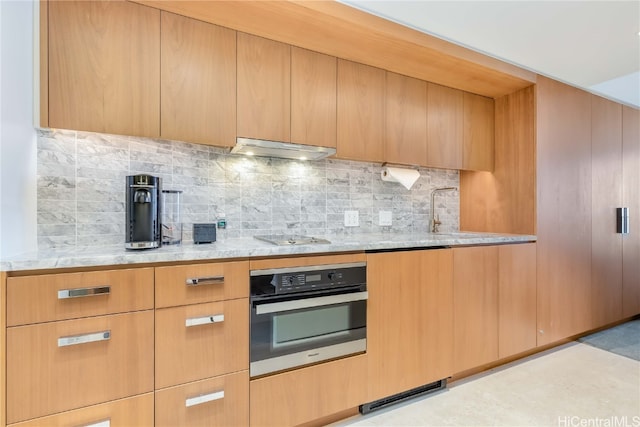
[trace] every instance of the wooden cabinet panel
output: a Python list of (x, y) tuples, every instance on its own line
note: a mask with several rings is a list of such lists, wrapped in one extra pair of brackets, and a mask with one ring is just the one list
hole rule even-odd
[(345, 159), (351, 159), (363, 161), (380, 162), (384, 160), (384, 103), (385, 71), (380, 69), (344, 60), (338, 59), (337, 107), (337, 157)]
[(249, 294), (249, 262), (229, 262), (221, 263), (198, 264), (179, 266), (155, 267), (155, 306), (159, 308), (239, 298), (246, 298)]
[(532, 86), (520, 91), (495, 100), (495, 159), (493, 173), (466, 171), (460, 171), (460, 230), (522, 234), (536, 234), (536, 149), (535, 126), (535, 92)]
[(429, 166), (452, 169), (462, 169), (462, 155), (464, 124), (463, 118), (464, 108), (463, 95), (462, 91), (431, 83), (428, 83), (427, 92), (427, 161)]
[(623, 317), (629, 317), (640, 313), (640, 186), (640, 110), (623, 106), (623, 132), (622, 136), (623, 144), (623, 205), (629, 208), (630, 214), (630, 233), (622, 236), (623, 246)]
[(498, 358), (504, 358), (532, 349), (536, 347), (536, 243), (531, 243), (523, 244), (503, 245), (498, 247), (498, 299)]
[(249, 369), (249, 303), (247, 298), (155, 310), (155, 385), (157, 389), (236, 371)]
[(591, 109), (592, 201), (592, 244), (591, 275), (592, 327), (599, 327), (622, 319), (622, 236), (616, 233), (616, 209), (622, 205), (622, 105), (591, 94)]
[(46, 417), (36, 419), (15, 424), (11, 427), (40, 427), (44, 426), (51, 427), (89, 426), (109, 419), (110, 426), (117, 427), (121, 426), (154, 427), (154, 397), (153, 393), (148, 393), (143, 395), (119, 400), (70, 411)]
[(236, 32), (232, 30), (170, 13), (162, 12), (161, 58), (161, 138), (221, 146), (231, 146), (235, 145), (236, 127)]
[(463, 106), (464, 110), (463, 115), (464, 124), (463, 133), (463, 145), (462, 168), (468, 170), (494, 171), (494, 133), (495, 135), (494, 103), (493, 99), (484, 97), (470, 93), (464, 91), (463, 102)]
[(49, 1), (49, 38), (48, 42), (49, 50), (49, 127), (150, 137), (159, 137), (160, 130), (160, 10), (123, 1)]
[(347, 263), (362, 262), (366, 261), (367, 257), (363, 252), (359, 254), (329, 255), (287, 258), (279, 258), (256, 260), (250, 260), (250, 270), (256, 270), (278, 268), (298, 267), (305, 266), (314, 266)]
[[(7, 279), (7, 325), (11, 326), (116, 313), (153, 308), (153, 292), (154, 274), (152, 268), (72, 273), (52, 274), (37, 276), (12, 277)], [(82, 293), (85, 289), (90, 292), (94, 290), (105, 291), (105, 287), (109, 288), (107, 293), (101, 293), (90, 296), (66, 297), (66, 293)], [(59, 297), (59, 292), (64, 293)]]
[(498, 246), (493, 246), (479, 247), (453, 248), (453, 294), (454, 314), (453, 318), (454, 330), (454, 372), (459, 372), (498, 360)]
[(368, 254), (367, 277), (369, 297), (367, 311), (367, 347), (369, 382), (368, 401), (373, 401), (450, 376), (453, 372), (453, 311), (452, 250), (426, 250), (372, 254)]
[(292, 46), (291, 51), (291, 142), (309, 145), (329, 147), (336, 147), (336, 116), (337, 102), (336, 97), (337, 75), (337, 58)]
[(291, 49), (289, 45), (244, 33), (238, 32), (237, 37), (237, 136), (242, 137), (255, 138), (286, 142), (290, 141), (291, 71)]
[(384, 160), (388, 162), (415, 165), (427, 165), (426, 124), (427, 119), (426, 112), (427, 83), (423, 81), (386, 71), (385, 130), (385, 155)]
[[(158, 391), (155, 394), (155, 423), (157, 427), (163, 426), (172, 427), (176, 426), (241, 427), (249, 425), (249, 382), (248, 371), (236, 373), (195, 382)], [(196, 397), (201, 397), (204, 402), (195, 404), (188, 400)], [(220, 396), (221, 391), (224, 395)], [(188, 401), (191, 405), (187, 406)]]
[[(130, 313), (7, 328), (7, 391), (7, 422), (12, 423), (81, 407), (152, 391), (153, 387), (153, 311)], [(88, 334), (101, 335), (101, 340), (80, 344), (78, 336)], [(59, 339), (66, 337), (73, 343), (60, 347)], [(104, 331), (111, 331), (108, 338), (104, 336)]]
[(591, 329), (591, 231), (592, 227), (591, 208), (591, 95), (586, 92), (540, 76), (537, 85), (537, 208), (538, 315), (538, 345), (548, 344)]
[(362, 404), (366, 399), (367, 377), (367, 355), (358, 355), (266, 377), (250, 381), (250, 426), (293, 426), (313, 421)]

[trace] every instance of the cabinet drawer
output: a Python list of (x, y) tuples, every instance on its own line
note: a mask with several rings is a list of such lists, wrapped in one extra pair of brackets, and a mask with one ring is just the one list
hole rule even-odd
[(153, 391), (153, 311), (143, 311), (126, 314), (122, 314), (7, 328), (7, 422), (11, 423), (143, 393)]
[(248, 370), (236, 373), (165, 389), (155, 392), (155, 422), (157, 427), (164, 426), (170, 427), (179, 426), (207, 426), (211, 427), (220, 426), (249, 426), (249, 385)]
[(355, 407), (366, 402), (367, 388), (367, 355), (358, 355), (257, 379), (250, 382), (250, 418), (251, 426), (292, 426), (311, 422)]
[(155, 347), (156, 389), (162, 388), (227, 373), (248, 369), (249, 339), (249, 304), (247, 298), (163, 309), (156, 310), (156, 338)]
[(12, 277), (7, 279), (7, 325), (11, 326), (126, 312), (153, 308), (153, 293), (154, 273), (152, 268), (55, 274), (36, 276)]
[(141, 427), (154, 427), (154, 396), (152, 392), (147, 394), (83, 408), (11, 425), (11, 427), (93, 427), (128, 427), (132, 426)]
[(189, 265), (185, 266), (159, 267), (155, 268), (156, 298), (156, 308), (166, 307), (247, 297), (249, 292), (249, 262), (232, 262), (230, 263), (220, 263)]

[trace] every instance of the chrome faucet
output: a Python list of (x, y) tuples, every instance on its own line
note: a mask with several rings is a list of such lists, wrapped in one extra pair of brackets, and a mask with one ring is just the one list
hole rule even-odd
[(438, 216), (434, 215), (435, 209), (435, 203), (434, 201), (436, 193), (440, 192), (449, 191), (455, 191), (458, 189), (455, 187), (443, 187), (432, 190), (431, 195), (430, 219), (430, 233), (438, 233), (438, 226), (442, 224)]

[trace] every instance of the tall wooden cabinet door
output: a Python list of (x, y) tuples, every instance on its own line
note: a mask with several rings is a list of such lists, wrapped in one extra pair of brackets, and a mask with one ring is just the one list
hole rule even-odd
[(431, 83), (428, 83), (427, 94), (427, 165), (440, 168), (457, 169), (462, 169), (462, 156), (464, 124), (463, 118), (464, 104), (462, 91)]
[(384, 160), (384, 95), (385, 71), (380, 69), (344, 60), (338, 60), (337, 113), (337, 157), (345, 159), (351, 159), (363, 161), (379, 162)]
[(389, 72), (386, 72), (385, 127), (385, 155), (384, 160), (388, 162), (415, 165), (426, 165), (427, 158), (426, 135), (426, 107), (427, 83), (417, 79)]
[(622, 108), (620, 104), (592, 95), (591, 100), (592, 201), (592, 249), (591, 269), (592, 317), (593, 327), (600, 327), (622, 319), (622, 236), (616, 232), (616, 208), (622, 206)]
[(368, 401), (372, 401), (420, 386), (450, 376), (453, 372), (452, 360), (453, 352), (452, 332), (453, 322), (452, 252), (447, 250), (411, 251), (373, 254), (367, 255), (367, 278), (369, 297), (367, 312), (367, 347), (369, 388)]
[(592, 325), (591, 318), (591, 157), (591, 94), (539, 75), (537, 86), (537, 200), (538, 324), (538, 345), (548, 344), (590, 329)]
[(336, 115), (337, 103), (336, 99), (337, 73), (337, 58), (296, 47), (291, 47), (291, 141), (299, 144), (329, 147), (336, 147)]
[(124, 1), (54, 1), (49, 3), (49, 127), (150, 137), (158, 137), (160, 132), (160, 10)]
[(622, 236), (623, 246), (623, 317), (629, 317), (640, 313), (640, 186), (640, 111), (634, 108), (623, 106), (623, 205), (629, 208), (630, 233)]
[(453, 248), (453, 255), (454, 351), (454, 372), (459, 372), (498, 360), (498, 246), (493, 246), (479, 247)]
[(522, 244), (502, 245), (498, 247), (498, 295), (499, 301), (498, 322), (498, 358), (504, 358), (532, 349), (536, 347), (536, 244), (532, 243)]
[(243, 33), (237, 32), (237, 135), (241, 137), (254, 138), (286, 142), (290, 141), (291, 69), (291, 49), (290, 45)]
[(463, 118), (464, 122), (463, 135), (463, 145), (462, 168), (467, 170), (494, 171), (495, 112), (494, 103), (493, 99), (470, 93), (464, 91), (463, 98), (463, 105), (464, 109)]
[(236, 127), (236, 33), (232, 30), (162, 11), (161, 61), (161, 138), (221, 146), (231, 146), (235, 145)]

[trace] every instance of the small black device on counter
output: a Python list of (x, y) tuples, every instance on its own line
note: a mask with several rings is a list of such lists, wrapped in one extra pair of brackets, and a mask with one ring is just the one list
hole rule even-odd
[(216, 224), (212, 223), (203, 223), (199, 224), (193, 224), (193, 238), (194, 244), (211, 243), (216, 241)]
[(125, 249), (140, 249), (157, 248), (161, 246), (160, 204), (159, 202), (161, 191), (161, 178), (149, 175), (135, 175), (126, 177), (126, 226)]

